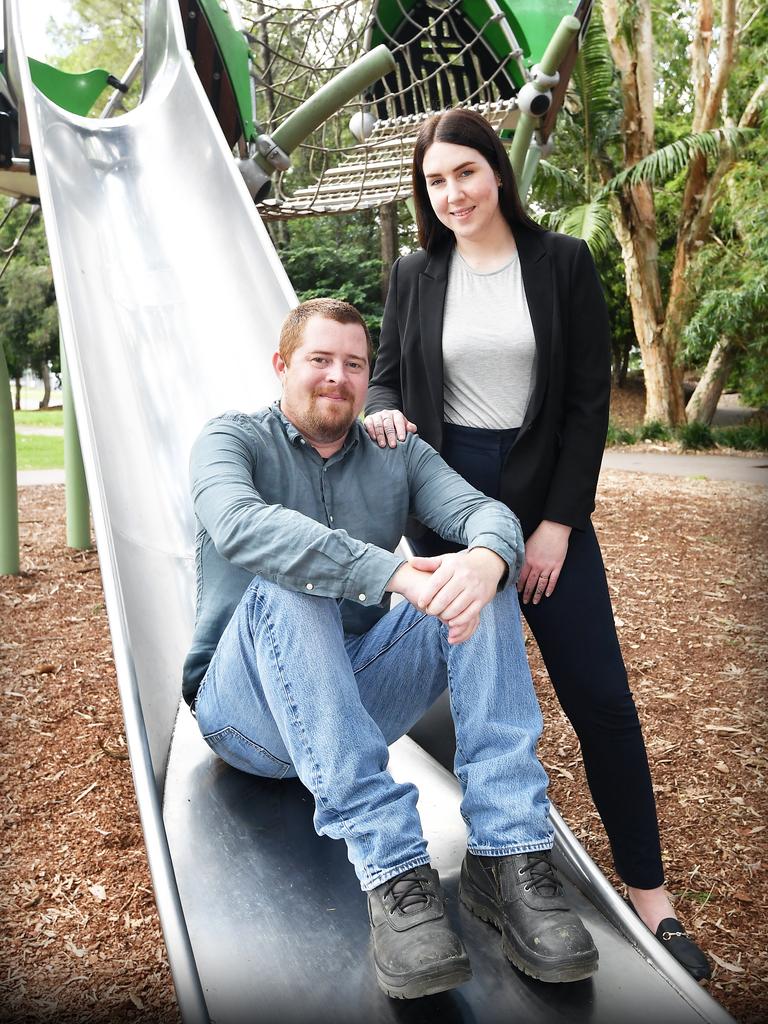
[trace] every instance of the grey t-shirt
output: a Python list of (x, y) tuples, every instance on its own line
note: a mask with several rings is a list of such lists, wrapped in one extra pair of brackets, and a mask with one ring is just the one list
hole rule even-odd
[(536, 351), (534, 333), (523, 286), (518, 253), (506, 265), (493, 272), (476, 272), (454, 249), (449, 270), (442, 339), (444, 374), (444, 418), (448, 423), (465, 426), (498, 429), (515, 428), (521, 426), (533, 386)]

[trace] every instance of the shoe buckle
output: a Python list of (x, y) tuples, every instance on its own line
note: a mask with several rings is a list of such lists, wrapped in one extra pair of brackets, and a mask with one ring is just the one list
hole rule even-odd
[(686, 937), (686, 932), (682, 931), (677, 931), (673, 932), (667, 931), (662, 932), (662, 939), (665, 941), (669, 941), (673, 937)]

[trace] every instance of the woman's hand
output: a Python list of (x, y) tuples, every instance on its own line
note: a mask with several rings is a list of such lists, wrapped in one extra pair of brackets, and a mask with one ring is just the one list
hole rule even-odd
[(398, 442), (404, 441), (407, 433), (417, 433), (417, 426), (406, 418), (400, 410), (395, 409), (391, 410), (384, 410), (365, 417), (364, 426), (372, 440), (376, 441), (382, 448), (388, 446), (394, 449)]
[(534, 604), (538, 604), (543, 596), (549, 597), (554, 592), (567, 552), (571, 527), (544, 519), (530, 536), (525, 544), (525, 561), (517, 583), (518, 592), (522, 593), (523, 603), (527, 603), (532, 599)]

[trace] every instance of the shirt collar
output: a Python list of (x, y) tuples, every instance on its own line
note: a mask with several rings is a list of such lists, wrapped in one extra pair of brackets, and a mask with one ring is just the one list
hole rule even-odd
[[(299, 447), (304, 437), (296, 426), (287, 418), (280, 407), (279, 401), (276, 401), (271, 408), (273, 413), (281, 424), (290, 444), (294, 447)], [(343, 446), (339, 454), (344, 454), (359, 444), (360, 432), (363, 428), (360, 422), (357, 418), (349, 430)]]

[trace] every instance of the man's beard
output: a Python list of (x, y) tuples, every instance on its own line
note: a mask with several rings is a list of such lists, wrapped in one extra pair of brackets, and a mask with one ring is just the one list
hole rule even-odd
[(317, 395), (313, 395), (309, 400), (301, 428), (313, 439), (325, 444), (331, 443), (338, 440), (345, 435), (354, 422), (355, 418), (351, 398), (346, 392), (342, 392), (343, 397), (347, 400), (337, 406), (320, 406)]

